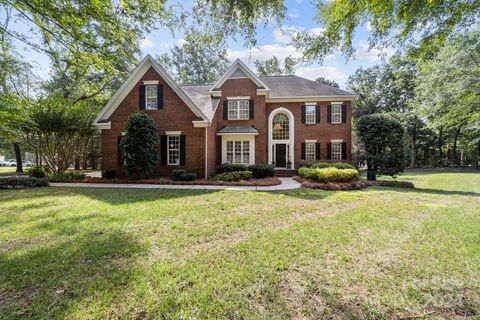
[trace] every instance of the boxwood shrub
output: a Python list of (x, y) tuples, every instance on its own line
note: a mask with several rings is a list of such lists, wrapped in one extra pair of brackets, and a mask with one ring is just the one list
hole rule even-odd
[(43, 178), (47, 175), (46, 174), (44, 167), (40, 166), (33, 166), (35, 167), (28, 168), (26, 171), (29, 177), (38, 178)]
[(359, 172), (355, 169), (339, 169), (334, 167), (324, 168), (313, 168), (303, 167), (298, 170), (299, 175), (306, 178), (318, 181), (323, 183), (332, 182), (348, 182), (356, 180), (359, 178)]
[(178, 170), (173, 170), (172, 173), (173, 180), (178, 181), (193, 181), (197, 179), (197, 177), (196, 173), (188, 172), (187, 170), (181, 169), (176, 169)]
[(218, 166), (217, 166), (216, 170), (216, 174), (220, 174), (230, 172), (247, 171), (248, 169), (249, 168), (245, 165), (241, 164), (235, 164), (225, 163)]
[(62, 173), (53, 174), (48, 176), (49, 180), (53, 182), (71, 181), (74, 180), (82, 180), (86, 177), (84, 173), (75, 171), (66, 171)]
[(22, 188), (41, 187), (48, 186), (48, 179), (46, 178), (23, 177), (22, 177), (8, 177), (4, 178), (0, 178), (0, 189), (18, 188)]
[(215, 179), (219, 181), (226, 181), (228, 182), (233, 181), (250, 180), (252, 177), (252, 172), (248, 171), (236, 171), (232, 172), (227, 172), (215, 175)]
[(309, 167), (312, 168), (328, 168), (333, 167), (339, 169), (356, 169), (355, 167), (347, 163), (343, 162), (316, 162)]
[(269, 177), (273, 177), (275, 174), (274, 169), (272, 166), (265, 164), (253, 164), (255, 165), (251, 165), (248, 167), (248, 171), (252, 172), (252, 177), (256, 179), (259, 179)]

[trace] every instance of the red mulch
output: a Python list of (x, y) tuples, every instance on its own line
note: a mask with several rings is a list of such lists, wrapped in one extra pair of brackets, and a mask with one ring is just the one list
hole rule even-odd
[(369, 186), (382, 186), (386, 187), (409, 188), (414, 188), (414, 184), (410, 182), (400, 181), (386, 181), (380, 180), (374, 181), (370, 181), (363, 179), (358, 179), (354, 181), (350, 182), (339, 182), (321, 183), (314, 180), (308, 179), (298, 176), (293, 179), (301, 183), (302, 187), (314, 189), (333, 190), (358, 190), (367, 188)]
[(274, 177), (270, 177), (262, 179), (252, 179), (248, 181), (228, 182), (222, 182), (214, 180), (204, 179), (200, 179), (193, 181), (176, 181), (169, 179), (164, 178), (152, 179), (118, 179), (120, 178), (109, 179), (94, 177), (87, 177), (83, 180), (61, 181), (62, 182), (92, 183), (102, 183), (125, 184), (156, 184), (179, 185), (215, 185), (238, 186), (269, 186), (278, 185), (282, 182), (278, 178)]

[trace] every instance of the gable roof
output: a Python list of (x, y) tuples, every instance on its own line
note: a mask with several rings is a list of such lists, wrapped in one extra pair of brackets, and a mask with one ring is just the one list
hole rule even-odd
[(258, 87), (264, 89), (268, 89), (268, 86), (252, 71), (240, 59), (236, 59), (232, 64), (222, 76), (211, 86), (210, 91), (215, 91), (219, 89), (237, 70), (239, 70), (255, 83)]
[(215, 112), (218, 106), (220, 101), (220, 97), (211, 97), (208, 89), (212, 86), (208, 84), (206, 85), (180, 85), (180, 87), (190, 98), (205, 115), (209, 119), (207, 120), (212, 120)]
[(100, 124), (105, 122), (113, 113), (120, 104), (140, 80), (151, 66), (173, 90), (180, 98), (192, 111), (197, 117), (210, 121), (211, 119), (193, 102), (191, 97), (185, 93), (182, 89), (166, 71), (155, 60), (149, 53), (139, 64), (129, 76), (127, 79), (115, 93), (95, 119), (94, 124)]
[(270, 88), (269, 97), (272, 98), (295, 97), (329, 96), (327, 97), (338, 96), (354, 96), (354, 94), (350, 92), (314, 81), (293, 75), (286, 75), (282, 76), (273, 76), (259, 77)]

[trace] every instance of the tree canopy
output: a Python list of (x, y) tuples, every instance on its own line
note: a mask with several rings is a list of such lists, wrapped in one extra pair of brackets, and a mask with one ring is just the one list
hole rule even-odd
[(337, 88), (339, 88), (339, 85), (336, 81), (324, 78), (325, 77), (319, 77), (315, 79), (315, 81), (321, 83)]
[(287, 56), (281, 63), (281, 60), (275, 56), (272, 57), (263, 61), (257, 59), (253, 62), (257, 70), (257, 74), (260, 76), (272, 76), (285, 75), (289, 75), (293, 74), (296, 68), (297, 63), (298, 63), (297, 59), (296, 59), (291, 56)]

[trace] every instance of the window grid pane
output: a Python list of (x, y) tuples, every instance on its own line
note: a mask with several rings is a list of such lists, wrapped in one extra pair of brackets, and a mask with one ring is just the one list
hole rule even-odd
[(146, 109), (148, 110), (157, 109), (157, 97), (158, 99), (157, 92), (157, 85), (149, 85), (145, 87), (146, 95)]
[(243, 164), (248, 164), (249, 162), (249, 141), (243, 141), (243, 147), (242, 145), (243, 151), (242, 149), (243, 157)]
[(332, 143), (331, 146), (331, 160), (336, 161), (341, 161), (342, 148), (342, 144), (340, 143)]
[(226, 160), (228, 163), (243, 164), (250, 164), (250, 141), (246, 140), (240, 141), (226, 141), (226, 156), (227, 156)]
[(316, 123), (316, 106), (306, 106), (306, 123), (308, 124), (312, 124)]
[(308, 161), (314, 161), (315, 159), (315, 143), (309, 142), (305, 144), (305, 160)]
[(229, 100), (228, 103), (228, 119), (231, 120), (245, 120), (249, 119), (249, 100)]
[(288, 140), (289, 138), (289, 120), (287, 115), (283, 113), (279, 113), (274, 116), (274, 117), (272, 121), (272, 136), (273, 140)]
[(332, 123), (341, 123), (342, 113), (342, 108), (340, 104), (333, 104), (332, 107)]
[(168, 148), (168, 164), (171, 165), (179, 165), (180, 163), (180, 136), (168, 136), (167, 146)]
[(227, 162), (229, 163), (233, 163), (233, 146), (234, 142), (232, 141), (227, 141)]

